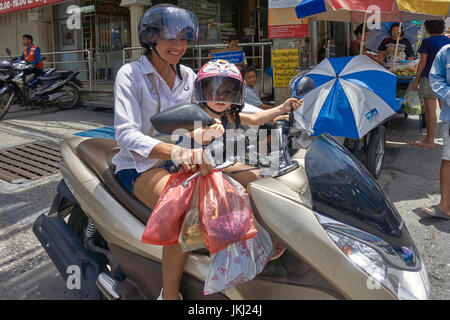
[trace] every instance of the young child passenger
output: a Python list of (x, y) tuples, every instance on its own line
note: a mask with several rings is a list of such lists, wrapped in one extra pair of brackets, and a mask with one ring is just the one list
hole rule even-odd
[[(243, 100), (243, 92), (244, 82), (240, 71), (235, 65), (223, 60), (214, 60), (205, 64), (199, 71), (196, 79), (194, 92), (196, 100), (204, 109), (208, 113), (220, 123), (222, 128), (216, 131), (224, 132), (224, 129), (240, 128), (243, 125), (256, 126), (264, 124), (279, 116), (291, 111), (291, 107), (294, 111), (300, 107), (302, 102), (295, 98), (289, 98), (282, 104), (268, 110), (264, 110), (254, 113), (248, 113), (240, 112), (247, 107)], [(237, 180), (245, 187), (252, 181), (256, 180), (259, 176), (259, 170), (250, 170), (232, 175)], [(241, 170), (250, 169), (250, 166), (238, 163), (234, 166), (227, 169), (228, 172)]]

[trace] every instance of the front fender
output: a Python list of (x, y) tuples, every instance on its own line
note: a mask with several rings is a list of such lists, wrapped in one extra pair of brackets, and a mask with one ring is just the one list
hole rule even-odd
[(11, 91), (14, 91), (15, 88), (13, 84), (9, 83), (0, 88), (0, 95), (2, 95), (7, 93)]

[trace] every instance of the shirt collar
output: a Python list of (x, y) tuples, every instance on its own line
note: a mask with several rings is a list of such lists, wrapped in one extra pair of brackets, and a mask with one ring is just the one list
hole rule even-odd
[[(146, 55), (142, 55), (140, 59), (141, 67), (143, 74), (156, 74), (158, 77), (162, 79), (162, 78), (156, 69), (150, 61)], [(180, 80), (177, 74), (174, 86), (175, 87), (179, 84)], [(181, 73), (184, 80), (189, 75), (187, 75), (185, 71), (181, 70)]]

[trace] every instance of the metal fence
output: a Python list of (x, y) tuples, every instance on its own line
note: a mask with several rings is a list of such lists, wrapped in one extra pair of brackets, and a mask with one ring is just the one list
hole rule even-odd
[[(61, 51), (57, 52), (53, 52), (41, 53), (41, 57), (47, 57), (44, 63), (46, 68), (55, 68), (55, 72), (64, 72), (64, 70), (58, 70), (58, 66), (68, 65), (72, 65), (78, 63), (87, 64), (88, 69), (75, 69), (81, 73), (87, 73), (87, 80), (80, 80), (89, 83), (89, 91), (92, 91), (92, 86), (93, 76), (92, 78), (93, 69), (92, 56), (91, 51), (86, 49), (86, 50)], [(8, 59), (10, 56), (0, 56), (0, 59)], [(65, 55), (64, 59), (56, 58), (61, 55)], [(69, 58), (74, 57), (74, 60)], [(79, 58), (81, 54), (81, 59)], [(62, 60), (64, 61), (57, 61)]]
[[(206, 45), (194, 45), (188, 46), (185, 56), (181, 59), (185, 65), (191, 67), (194, 71), (198, 71), (204, 63), (211, 59), (207, 56), (211, 50), (228, 48), (226, 44), (208, 44)], [(270, 58), (270, 66), (271, 64), (271, 52), (272, 42), (266, 42), (262, 43), (244, 43), (237, 45), (244, 48), (251, 47), (252, 54), (246, 56), (247, 62), (251, 61), (251, 65), (258, 66), (254, 68), (260, 73), (260, 78), (263, 93), (266, 93), (265, 76), (265, 72), (264, 68), (265, 64), (265, 49), (269, 47), (268, 54)], [(123, 49), (123, 64), (137, 59), (145, 50), (141, 47), (129, 47)], [(270, 92), (271, 92), (273, 84), (271, 79)]]

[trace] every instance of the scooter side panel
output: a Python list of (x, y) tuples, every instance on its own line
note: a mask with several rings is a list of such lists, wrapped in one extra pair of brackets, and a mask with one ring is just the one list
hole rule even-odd
[(313, 211), (301, 204), (280, 194), (287, 188), (275, 179), (264, 179), (251, 183), (249, 187), (252, 200), (257, 210), (255, 214), (260, 222), (274, 232), (294, 254), (305, 261), (327, 280), (345, 297), (349, 299), (393, 299), (394, 297), (387, 289), (383, 288), (375, 290), (368, 290), (368, 283), (369, 277), (351, 262), (329, 237), (318, 221)]

